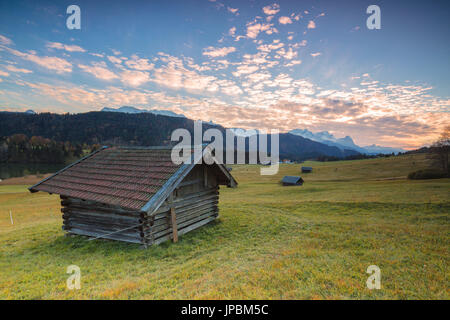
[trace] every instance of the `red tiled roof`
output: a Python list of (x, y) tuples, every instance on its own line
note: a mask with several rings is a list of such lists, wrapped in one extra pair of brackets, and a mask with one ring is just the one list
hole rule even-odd
[(41, 191), (58, 194), (65, 196), (95, 201), (107, 204), (116, 205), (127, 209), (140, 210), (179, 168), (182, 165), (175, 165), (171, 160), (171, 150), (155, 148), (144, 149), (132, 148), (107, 148), (90, 156), (30, 188), (31, 191)]

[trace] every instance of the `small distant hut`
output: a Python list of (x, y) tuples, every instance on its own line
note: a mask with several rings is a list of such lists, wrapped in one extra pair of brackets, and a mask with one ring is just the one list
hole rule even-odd
[(141, 244), (145, 247), (172, 239), (175, 243), (179, 236), (215, 220), (218, 216), (219, 185), (225, 185), (229, 187), (236, 187), (237, 183), (224, 165), (219, 163), (213, 158), (213, 164), (208, 165), (201, 161), (203, 154), (195, 159), (192, 153), (191, 163), (175, 164), (171, 159), (171, 149), (167, 147), (127, 148), (104, 148), (87, 156), (29, 188), (31, 192), (41, 191), (60, 195), (63, 215), (63, 230), (69, 233), (97, 238), (103, 238)]
[(282, 180), (282, 185), (285, 186), (300, 186), (303, 184), (304, 180), (299, 176), (284, 176)]
[(310, 167), (302, 166), (301, 169), (302, 173), (311, 173), (313, 169), (314, 168)]

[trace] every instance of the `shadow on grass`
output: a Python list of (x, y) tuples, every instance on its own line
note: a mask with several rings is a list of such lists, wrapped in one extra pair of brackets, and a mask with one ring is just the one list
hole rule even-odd
[(28, 247), (24, 250), (33, 253), (40, 253), (45, 252), (48, 254), (58, 256), (75, 256), (79, 259), (83, 259), (83, 256), (88, 257), (93, 255), (97, 257), (109, 257), (119, 255), (124, 255), (139, 256), (147, 258), (161, 258), (174, 257), (178, 258), (191, 255), (201, 247), (211, 246), (213, 235), (222, 222), (216, 220), (198, 229), (181, 236), (178, 242), (167, 241), (161, 244), (154, 246), (150, 246), (145, 249), (142, 245), (106, 239), (101, 239), (89, 240), (93, 238), (79, 235), (61, 235), (48, 240), (42, 239), (45, 235), (34, 245)]

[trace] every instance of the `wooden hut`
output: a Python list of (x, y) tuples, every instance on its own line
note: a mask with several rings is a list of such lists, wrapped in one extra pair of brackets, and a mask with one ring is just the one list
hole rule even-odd
[(213, 157), (214, 163), (208, 166), (203, 160), (203, 152), (196, 160), (192, 154), (191, 163), (174, 164), (171, 159), (171, 149), (167, 147), (127, 148), (104, 148), (85, 157), (29, 188), (31, 192), (43, 191), (60, 195), (63, 215), (63, 229), (71, 234), (83, 235), (95, 238), (104, 238), (141, 244), (145, 247), (172, 239), (176, 242), (179, 236), (215, 220), (218, 216), (219, 185), (225, 185), (229, 187), (236, 187), (237, 183), (223, 164), (219, 164)]
[(302, 173), (311, 173), (313, 169), (312, 167), (302, 166), (301, 169)]
[(300, 186), (303, 184), (304, 180), (299, 176), (284, 176), (282, 180), (282, 185), (285, 186)]

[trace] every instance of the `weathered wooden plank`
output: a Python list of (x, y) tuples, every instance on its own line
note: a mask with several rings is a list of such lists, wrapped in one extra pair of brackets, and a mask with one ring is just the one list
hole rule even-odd
[[(175, 206), (177, 212), (184, 209), (185, 207), (189, 207), (195, 204), (205, 203), (209, 201), (218, 201), (218, 195), (212, 194), (211, 195), (200, 197), (194, 199), (190, 199), (185, 201), (176, 203)], [(167, 216), (167, 212), (171, 209), (167, 205), (167, 210), (161, 212), (154, 216), (155, 221), (159, 219), (164, 218)]]
[[(177, 215), (176, 219), (178, 225), (181, 223), (185, 222), (194, 217), (197, 216), (201, 215), (205, 213), (213, 211), (218, 213), (218, 209), (217, 206), (211, 205), (203, 207), (203, 208), (198, 210), (188, 211), (181, 215)], [(169, 218), (165, 223), (161, 223), (153, 225), (151, 229), (153, 233), (154, 232), (157, 232), (166, 229), (170, 227)]]
[[(178, 235), (180, 236), (198, 228), (216, 219), (216, 217), (209, 217), (209, 218), (202, 220), (187, 227), (179, 230)], [(165, 236), (164, 236), (154, 240), (152, 244), (157, 245), (163, 242), (170, 240), (171, 235)]]
[(104, 205), (97, 202), (93, 202), (87, 203), (81, 200), (72, 200), (68, 201), (62, 201), (61, 203), (63, 207), (70, 207), (80, 209), (92, 210), (97, 211), (100, 213), (114, 213), (118, 215), (131, 216), (144, 216), (145, 214), (144, 212), (127, 210), (112, 206)]
[(133, 243), (142, 244), (144, 243), (142, 239), (140, 238), (135, 238), (137, 239), (121, 236), (116, 234), (108, 235), (104, 235), (100, 233), (93, 231), (88, 231), (81, 229), (76, 228), (72, 228), (69, 232), (73, 234), (75, 234), (92, 237), (96, 238), (97, 237), (101, 237), (107, 239), (123, 241)]
[(120, 225), (109, 225), (94, 223), (89, 223), (89, 221), (81, 220), (70, 219), (66, 221), (65, 225), (69, 227), (77, 227), (83, 229), (83, 228), (97, 231), (106, 233), (111, 232), (116, 232), (126, 228), (130, 228), (122, 232), (123, 234), (128, 233), (132, 234), (133, 233), (140, 234), (141, 230), (142, 230), (140, 226)]
[(171, 215), (171, 221), (172, 233), (172, 237), (174, 242), (178, 242), (178, 232), (177, 221), (175, 211), (174, 207), (173, 209), (172, 207), (170, 211)]
[[(196, 222), (212, 216), (216, 217), (217, 216), (215, 211), (211, 211), (209, 212), (192, 218), (182, 223), (178, 224), (179, 231), (181, 231), (183, 228), (188, 226)], [(172, 232), (172, 228), (170, 225), (170, 227), (164, 230), (157, 232), (156, 231), (153, 235), (155, 239)]]
[(91, 219), (95, 220), (96, 219), (100, 221), (109, 221), (114, 222), (114, 221), (126, 224), (127, 223), (134, 223), (134, 224), (142, 222), (145, 220), (138, 217), (133, 217), (123, 216), (112, 214), (104, 214), (86, 210), (81, 210), (69, 208), (65, 208), (63, 215), (63, 217), (69, 217), (73, 216), (87, 219)]
[[(211, 201), (207, 201), (196, 204), (193, 204), (190, 206), (183, 207), (182, 209), (175, 208), (177, 217), (181, 217), (189, 213), (197, 210), (201, 210), (207, 207), (211, 207), (216, 206), (217, 208), (218, 202), (219, 201), (213, 200), (209, 200)], [(154, 221), (153, 226), (156, 226), (167, 223), (167, 217), (171, 216), (170, 215), (170, 212), (166, 212), (166, 215)]]
[[(189, 200), (195, 201), (195, 199), (197, 199), (207, 195), (214, 195), (214, 194), (218, 195), (218, 188), (210, 188), (210, 189), (203, 191), (190, 194), (182, 197), (178, 197), (174, 202), (177, 207), (183, 205), (181, 204), (192, 202)], [(159, 213), (167, 211), (171, 208), (169, 207), (167, 201), (165, 204), (161, 205), (159, 209), (151, 215), (155, 216)]]
[(171, 222), (172, 232), (172, 236), (173, 242), (178, 242), (178, 230), (176, 218), (175, 210), (173, 202), (173, 192), (172, 192), (169, 197), (169, 205), (171, 206), (170, 210)]

